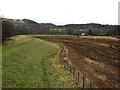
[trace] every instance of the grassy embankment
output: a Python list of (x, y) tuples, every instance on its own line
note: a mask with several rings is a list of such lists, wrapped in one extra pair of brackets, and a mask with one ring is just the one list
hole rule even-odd
[(18, 36), (12, 37), (12, 40), (8, 42), (4, 45), (3, 46), (2, 51), (3, 49), (2, 65), (3, 75), (2, 73), (3, 79), (2, 83), (3, 87), (4, 88), (52, 88), (56, 87), (65, 88), (73, 88), (78, 87), (76, 83), (67, 71), (62, 68), (62, 65), (59, 64), (59, 56), (60, 48), (55, 44), (44, 41), (27, 36), (20, 35)]
[(0, 90), (2, 87), (2, 46), (0, 42)]

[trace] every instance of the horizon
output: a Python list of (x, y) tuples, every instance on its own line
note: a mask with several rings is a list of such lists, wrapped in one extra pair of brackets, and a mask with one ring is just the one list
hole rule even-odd
[[(51, 22), (50, 23), (42, 22), (41, 23), (37, 22), (38, 21), (32, 20), (33, 19), (23, 18), (28, 20), (34, 21), (35, 22), (39, 24), (52, 24), (58, 26), (70, 25), (70, 24), (100, 24), (100, 25), (113, 25), (114, 26), (113, 24), (102, 24), (102, 23), (94, 23), (94, 22), (91, 22), (91, 23), (68, 23), (63, 25), (58, 25)], [(13, 20), (23, 20), (23, 19), (13, 19)], [(12, 18), (5, 18), (5, 19), (12, 19)], [(3, 17), (4, 18), (4, 17)], [(116, 26), (116, 25), (115, 26)], [(119, 25), (118, 25), (119, 26)]]
[[(53, 0), (50, 1), (46, 0), (39, 0), (33, 1), (35, 0), (27, 1), (29, 0), (24, 1), (20, 0), (22, 1), (11, 0), (11, 1), (4, 0), (0, 2), (4, 3), (2, 4), (0, 7), (0, 12), (1, 16), (4, 16), (4, 18), (15, 19), (27, 19), (32, 20), (38, 23), (51, 23), (56, 25), (60, 25), (73, 24), (79, 24), (96, 23), (106, 25), (118, 25), (118, 4), (119, 0), (98, 0), (97, 1), (95, 0), (87, 1), (89, 0), (70, 0), (72, 1), (64, 0), (59, 1)], [(5, 8), (3, 8), (5, 3), (7, 7)]]

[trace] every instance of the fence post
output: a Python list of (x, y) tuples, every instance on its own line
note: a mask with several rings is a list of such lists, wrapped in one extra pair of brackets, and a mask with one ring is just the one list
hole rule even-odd
[(64, 69), (66, 65), (65, 59), (64, 62)]
[(70, 73), (72, 73), (72, 66), (70, 64)]
[(70, 73), (70, 63), (69, 65), (68, 63), (69, 69), (68, 69)]
[(69, 62), (68, 64), (68, 72), (69, 70)]
[(79, 82), (79, 70), (78, 72), (78, 84)]
[(67, 71), (67, 62), (65, 60), (65, 68)]
[(81, 72), (70, 64), (65, 60), (63, 59), (64, 64), (64, 68), (69, 71), (72, 75), (73, 77), (77, 82), (83, 89), (86, 88), (86, 84), (88, 88), (96, 88), (96, 86), (94, 85), (95, 84), (89, 81), (87, 83), (85, 78), (81, 73)]
[(66, 60), (67, 64), (67, 71), (68, 69), (68, 62)]
[(71, 74), (73, 71), (73, 67), (71, 65)]
[(85, 88), (84, 85), (85, 87), (84, 83), (85, 85), (85, 79), (83, 75), (83, 88)]
[(75, 79), (75, 68), (73, 68), (73, 76)]
[(78, 70), (76, 68), (76, 74), (75, 72), (76, 76), (75, 74), (76, 77), (75, 78), (77, 82), (77, 77), (78, 75), (77, 74)]
[(90, 88), (92, 88), (92, 83), (90, 81)]

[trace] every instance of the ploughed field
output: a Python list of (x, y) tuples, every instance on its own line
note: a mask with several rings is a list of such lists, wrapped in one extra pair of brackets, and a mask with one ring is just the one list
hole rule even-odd
[(120, 69), (119, 65), (118, 64), (118, 55), (120, 48), (120, 44), (119, 46), (120, 39), (114, 38), (115, 37), (99, 36), (79, 36), (81, 37), (73, 36), (35, 36), (35, 37), (52, 42), (54, 42), (62, 45), (67, 49), (68, 53), (68, 62), (71, 62), (74, 67), (75, 65), (75, 68), (79, 69), (82, 74), (86, 77), (93, 81), (96, 86), (102, 88), (117, 88), (118, 86), (118, 72)]

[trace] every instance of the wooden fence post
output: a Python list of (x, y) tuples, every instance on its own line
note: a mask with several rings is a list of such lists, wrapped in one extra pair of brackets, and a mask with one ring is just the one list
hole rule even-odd
[(76, 74), (75, 72), (76, 76), (75, 74), (76, 77), (75, 78), (77, 82), (77, 77), (78, 75), (77, 74), (78, 70), (76, 68)]
[(71, 73), (73, 77), (73, 67), (71, 65)]
[(79, 82), (79, 70), (78, 72), (78, 84)]
[(95, 87), (94, 83), (89, 82), (91, 81), (86, 81), (86, 78), (81, 74), (79, 70), (74, 67), (65, 60), (63, 59), (64, 68), (71, 73), (73, 77), (77, 82), (83, 89), (87, 87), (90, 88), (96, 88), (96, 85)]
[(73, 68), (73, 78), (75, 78), (75, 68)]
[(68, 61), (67, 64), (67, 71), (69, 67), (68, 66)]
[(67, 71), (67, 62), (65, 60), (65, 68)]
[(85, 85), (85, 79), (83, 75), (83, 88), (85, 88), (84, 85), (85, 87), (84, 83)]
[(88, 88), (92, 88), (92, 83), (90, 81), (90, 87)]

